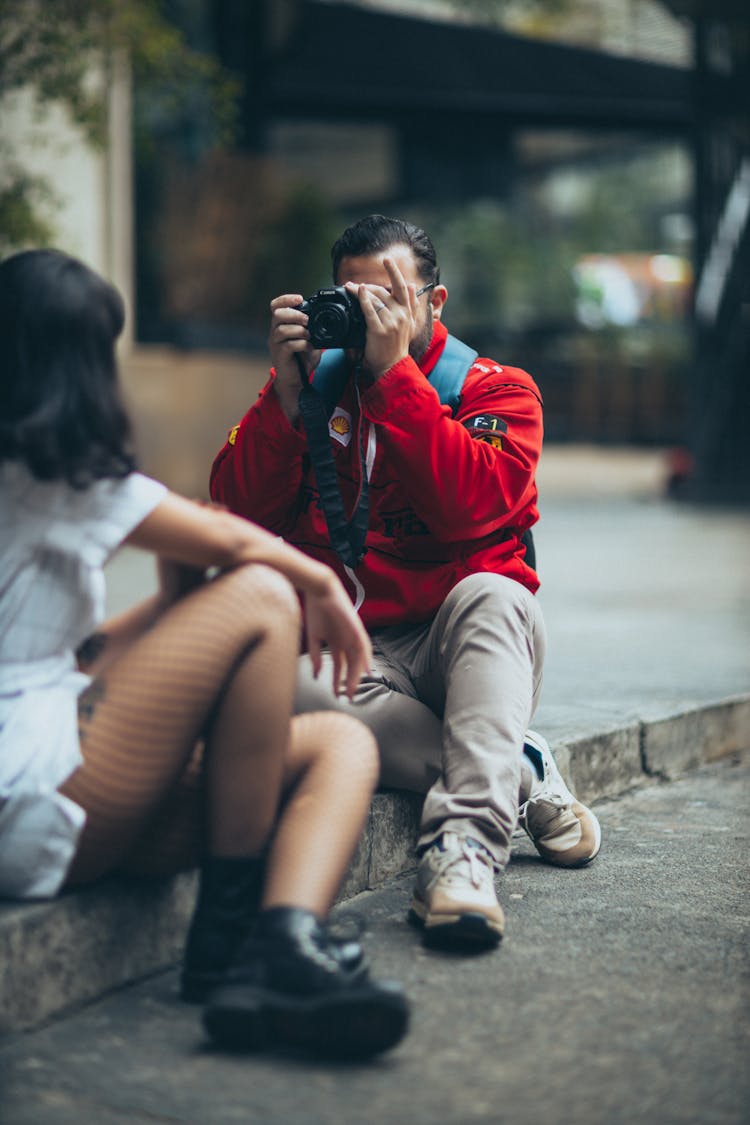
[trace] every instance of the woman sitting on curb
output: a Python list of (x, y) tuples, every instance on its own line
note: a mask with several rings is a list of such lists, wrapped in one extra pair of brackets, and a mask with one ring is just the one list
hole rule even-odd
[[(204, 1025), (216, 1043), (232, 1046), (292, 1045), (334, 1055), (371, 1055), (400, 1041), (408, 1023), (408, 1004), (398, 984), (370, 980), (360, 944), (335, 940), (325, 922), (362, 830), (378, 775), (374, 738), (357, 720), (332, 712), (291, 717), (300, 631), (299, 595), (304, 601), (308, 648), (317, 673), (324, 641), (335, 653), (334, 682), (343, 674), (350, 697), (372, 656), (367, 635), (334, 573), (243, 518), (186, 500), (135, 470), (128, 420), (119, 399), (115, 344), (125, 319), (119, 293), (83, 264), (58, 251), (33, 250), (7, 257), (0, 270), (0, 896), (46, 898), (118, 871), (154, 876), (201, 864), (199, 894), (187, 940), (181, 984), (184, 999), (205, 1002)], [(104, 564), (123, 542), (153, 552), (159, 561), (160, 593), (103, 625)]]

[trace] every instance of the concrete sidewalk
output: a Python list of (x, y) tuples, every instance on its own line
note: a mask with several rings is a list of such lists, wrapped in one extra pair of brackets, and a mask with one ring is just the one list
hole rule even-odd
[(605, 846), (592, 867), (568, 872), (540, 863), (529, 843), (520, 841), (500, 890), (509, 925), (500, 950), (466, 957), (423, 950), (418, 933), (404, 922), (412, 881), (405, 877), (346, 904), (363, 918), (376, 973), (401, 979), (414, 1006), (410, 1033), (395, 1050), (367, 1065), (337, 1065), (281, 1056), (221, 1054), (207, 1044), (195, 1009), (177, 1001), (177, 972), (170, 971), (108, 997), (67, 1019), (0, 1045), (0, 1118), (5, 1125), (146, 1125), (149, 1121), (214, 1125), (248, 1122), (279, 1125), (569, 1125), (745, 1125), (750, 1095), (748, 1072), (748, 949), (747, 880), (749, 763), (727, 759), (666, 784), (656, 783), (598, 806)]
[[(602, 801), (750, 745), (750, 514), (679, 506), (660, 499), (663, 461), (657, 453), (555, 447), (545, 452), (541, 471), (542, 517), (536, 536), (549, 645), (543, 701), (533, 724), (551, 740), (562, 771), (583, 801)], [(135, 885), (117, 881), (46, 904), (0, 904), (0, 1035), (9, 1036), (175, 961), (191, 904), (192, 876), (161, 884)], [(389, 882), (410, 868), (419, 800), (399, 794), (379, 794), (343, 896)], [(109, 567), (111, 610), (116, 611), (153, 587), (155, 574), (150, 558), (124, 550)]]

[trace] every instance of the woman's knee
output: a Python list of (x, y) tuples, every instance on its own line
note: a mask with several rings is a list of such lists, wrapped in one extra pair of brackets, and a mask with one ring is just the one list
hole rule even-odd
[(219, 594), (226, 599), (230, 606), (238, 615), (238, 620), (263, 621), (286, 629), (299, 628), (301, 621), (301, 610), (300, 603), (294, 588), (287, 578), (271, 567), (263, 564), (252, 563), (237, 567), (214, 580)]
[(335, 711), (321, 711), (295, 717), (292, 721), (299, 733), (305, 733), (307, 765), (317, 762), (320, 767), (335, 772), (337, 776), (358, 779), (360, 783), (375, 789), (380, 769), (377, 742), (374, 735), (362, 721), (351, 715)]

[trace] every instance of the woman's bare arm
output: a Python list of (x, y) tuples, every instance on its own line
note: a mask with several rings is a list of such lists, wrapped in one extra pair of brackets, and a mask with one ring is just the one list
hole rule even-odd
[[(336, 688), (341, 674), (345, 680), (347, 694), (351, 697), (363, 673), (371, 665), (372, 653), (369, 638), (339, 580), (330, 568), (310, 558), (259, 526), (225, 511), (190, 501), (170, 492), (154, 510), (127, 538), (127, 544), (155, 553), (160, 559), (200, 570), (214, 567), (225, 569), (252, 563), (270, 566), (284, 576), (302, 596), (305, 604), (308, 647), (316, 675), (321, 667), (321, 648), (325, 644), (332, 650)], [(141, 612), (148, 614), (147, 605)]]

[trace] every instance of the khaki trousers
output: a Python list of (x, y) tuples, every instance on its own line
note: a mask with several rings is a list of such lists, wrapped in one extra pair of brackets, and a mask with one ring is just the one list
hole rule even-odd
[(308, 656), (301, 659), (296, 704), (298, 712), (334, 708), (358, 716), (377, 736), (381, 757), (381, 786), (426, 792), (417, 849), (429, 844), (445, 829), (476, 838), (489, 849), (500, 871), (508, 862), (511, 836), (517, 821), (524, 735), (539, 698), (546, 641), (542, 614), (535, 597), (518, 582), (489, 572), (466, 577), (452, 590), (431, 623), (384, 628), (373, 633), (374, 671), (363, 679), (352, 703), (330, 691), (331, 664), (328, 658), (318, 680), (313, 680)]

